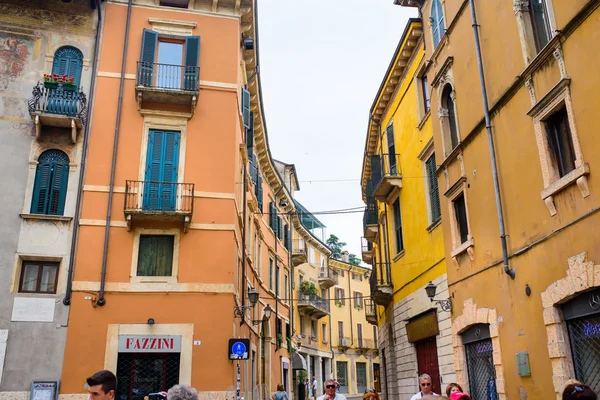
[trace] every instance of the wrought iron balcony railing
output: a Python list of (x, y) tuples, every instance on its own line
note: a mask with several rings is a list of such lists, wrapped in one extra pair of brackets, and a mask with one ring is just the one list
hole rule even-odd
[(325, 266), (321, 266), (319, 272), (319, 283), (321, 288), (326, 289), (338, 284), (339, 280), (338, 274), (332, 269)]
[(370, 286), (372, 298), (376, 304), (385, 306), (391, 298), (393, 290), (393, 286), (391, 278), (391, 274), (390, 263), (386, 262), (378, 262), (373, 265), (373, 270), (370, 279)]
[(362, 349), (375, 349), (373, 339), (365, 339), (367, 338), (358, 337), (357, 344), (357, 348)]
[(32, 91), (32, 96), (28, 101), (28, 108), (36, 126), (36, 135), (39, 139), (42, 125), (70, 128), (72, 132), (72, 142), (76, 141), (77, 129), (80, 129), (85, 123), (87, 108), (87, 99), (85, 94), (81, 89), (74, 86), (64, 86), (60, 83), (46, 84), (39, 82), (34, 87)]
[(193, 213), (194, 201), (194, 183), (188, 183), (147, 181), (140, 181), (126, 180), (124, 212), (128, 216), (128, 227), (132, 215), (141, 216), (148, 218), (164, 219), (183, 218), (186, 223), (184, 229), (186, 231)]
[(400, 154), (382, 154), (380, 155), (374, 155), (370, 157), (371, 167), (371, 172), (372, 186), (374, 190), (376, 189), (384, 177), (398, 177), (402, 175), (400, 160)]
[(371, 299), (364, 299), (365, 311), (365, 315), (366, 319), (370, 324), (377, 325), (377, 319), (376, 306), (375, 302)]
[(195, 66), (188, 66), (142, 62), (137, 62), (137, 86), (149, 88), (171, 90), (180, 90), (185, 91), (198, 92), (199, 88), (199, 67)]
[(298, 292), (298, 306), (303, 313), (309, 315), (314, 315), (318, 317), (324, 316), (330, 312), (330, 308), (328, 300), (321, 297), (317, 295), (306, 295), (301, 292)]

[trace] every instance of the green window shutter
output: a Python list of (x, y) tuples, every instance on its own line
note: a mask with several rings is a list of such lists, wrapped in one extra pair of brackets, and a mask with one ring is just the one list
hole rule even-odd
[(277, 236), (281, 241), (283, 237), (283, 221), (281, 217), (279, 215), (277, 218)]
[(199, 67), (200, 45), (200, 36), (190, 36), (185, 39), (185, 54), (184, 89), (194, 91), (198, 90), (199, 76)]
[(250, 126), (250, 92), (244, 88), (242, 88), (242, 107), (243, 123), (245, 128), (248, 129)]
[(83, 61), (83, 55), (81, 51), (74, 47), (70, 46), (65, 46), (60, 48), (55, 52), (54, 57), (52, 74), (65, 75), (74, 78), (74, 84), (78, 86), (80, 85), (81, 74)]
[(284, 244), (285, 248), (289, 250), (289, 228), (288, 224), (285, 224), (284, 229)]
[(137, 276), (172, 276), (172, 269), (174, 245), (174, 236), (170, 235), (140, 235), (137, 271)]
[(386, 172), (393, 176), (397, 175), (397, 167), (396, 160), (395, 143), (393, 125), (394, 124), (390, 124), (386, 129), (387, 142), (388, 148), (388, 167), (385, 172)]
[(69, 159), (67, 155), (61, 151), (55, 149), (46, 151), (39, 156), (34, 184), (31, 208), (31, 213), (36, 214), (63, 215), (68, 182), (69, 163)]
[(272, 290), (273, 290), (273, 260), (271, 259), (269, 259), (269, 289)]
[(262, 176), (259, 175), (257, 178), (257, 183), (255, 187), (255, 194), (257, 197), (257, 199), (259, 210), (262, 215), (263, 211), (263, 195), (262, 180)]
[(248, 154), (250, 154), (253, 152), (254, 142), (254, 113), (250, 112), (249, 122), (248, 125), (250, 125), (246, 129), (246, 145)]
[(276, 213), (275, 208), (272, 202), (269, 202), (269, 225), (272, 230), (275, 231), (275, 227), (274, 218), (276, 217)]
[(431, 213), (431, 222), (437, 221), (441, 216), (440, 200), (439, 195), (438, 186), (438, 182), (436, 174), (436, 159), (434, 153), (426, 162), (426, 171), (428, 176), (429, 188), (430, 205)]
[(155, 56), (158, 44), (158, 33), (147, 29), (143, 29), (141, 52), (138, 69), (138, 77), (137, 84), (144, 86), (151, 86), (153, 81), (153, 77)]

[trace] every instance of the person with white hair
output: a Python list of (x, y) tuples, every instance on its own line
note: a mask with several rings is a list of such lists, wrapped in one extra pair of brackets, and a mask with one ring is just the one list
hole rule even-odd
[(337, 382), (333, 379), (329, 379), (324, 382), (325, 394), (323, 395), (318, 397), (317, 400), (347, 400), (345, 396), (341, 394), (336, 392), (337, 386)]
[(183, 385), (176, 385), (170, 388), (167, 393), (167, 400), (198, 400), (198, 394), (197, 390), (190, 386), (182, 384)]
[(411, 397), (411, 400), (417, 400), (421, 399), (425, 396), (440, 396), (432, 391), (432, 379), (430, 375), (426, 374), (419, 375), (419, 385), (420, 391)]

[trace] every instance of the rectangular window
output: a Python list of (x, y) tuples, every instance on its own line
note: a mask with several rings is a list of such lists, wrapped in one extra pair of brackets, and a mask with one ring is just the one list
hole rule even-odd
[(343, 321), (338, 321), (338, 336), (340, 339), (344, 337), (344, 330)]
[(438, 221), (441, 217), (441, 211), (439, 194), (438, 187), (438, 182), (436, 172), (436, 159), (434, 153), (426, 162), (426, 170), (428, 186), (430, 209), (430, 213), (431, 223)]
[(359, 347), (363, 347), (361, 346), (363, 339), (362, 324), (358, 323), (357, 324), (357, 335), (359, 344)]
[(322, 339), (323, 343), (327, 343), (327, 326), (326, 324), (322, 324)]
[(283, 238), (283, 221), (281, 217), (279, 215), (277, 218), (277, 236), (279, 240), (282, 240)]
[(315, 250), (311, 247), (309, 247), (309, 260), (310, 264), (315, 265), (316, 263), (316, 255)]
[(342, 306), (345, 305), (344, 293), (344, 289), (338, 289), (340, 288), (336, 289), (336, 304), (341, 304)]
[(529, 0), (529, 9), (535, 41), (536, 48), (538, 52), (542, 50), (551, 39), (552, 35), (548, 14), (548, 8), (547, 10), (546, 0)]
[(273, 290), (273, 259), (271, 258), (269, 258), (269, 288), (272, 292)]
[(279, 265), (276, 266), (275, 279), (275, 288), (276, 296), (279, 296), (280, 290), (280, 269)]
[(394, 229), (394, 235), (396, 247), (396, 253), (399, 253), (404, 250), (403, 243), (402, 228), (402, 224), (400, 204), (400, 200), (401, 199), (397, 198), (393, 205)]
[(311, 319), (311, 337), (315, 340), (317, 340), (317, 334), (318, 336), (317, 329), (317, 321), (313, 319)]
[(188, 7), (189, 0), (160, 0), (159, 6), (164, 6), (180, 8), (184, 8), (187, 9)]
[(355, 292), (354, 295), (354, 306), (357, 310), (358, 309), (362, 308), (362, 294), (359, 292)]
[(460, 238), (460, 244), (465, 243), (468, 239), (468, 235), (469, 235), (467, 219), (466, 208), (464, 193), (462, 193), (453, 200), (454, 209)]
[(420, 79), (422, 95), (423, 100), (424, 114), (428, 113), (430, 109), (430, 97), (429, 93), (427, 76), (423, 75)]
[(299, 320), (300, 326), (300, 334), (304, 336), (305, 334), (304, 317), (302, 316), (301, 315)]
[(56, 293), (57, 279), (59, 264), (58, 262), (48, 262), (22, 261), (21, 275), (20, 279), (19, 292), (24, 293), (42, 293), (47, 294), (52, 293)]
[(170, 40), (163, 40), (159, 38), (158, 45), (157, 64), (157, 87), (171, 89), (180, 89), (182, 81), (182, 70), (181, 65), (183, 65), (184, 43), (182, 42)]
[(284, 297), (286, 302), (290, 302), (289, 297), (289, 289), (288, 291), (289, 285), (289, 277), (287, 273), (284, 276)]
[(374, 345), (377, 349), (378, 345), (377, 328), (377, 327), (378, 326), (373, 326), (373, 333)]
[(172, 235), (140, 235), (137, 270), (137, 276), (172, 276), (174, 241), (175, 237)]
[(561, 178), (570, 172), (575, 169), (575, 154), (566, 106), (564, 104), (560, 109), (550, 116), (545, 122), (548, 143), (553, 160), (558, 169), (558, 172)]

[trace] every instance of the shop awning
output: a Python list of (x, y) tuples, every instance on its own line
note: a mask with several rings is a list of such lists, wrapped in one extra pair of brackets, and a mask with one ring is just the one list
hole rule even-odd
[(307, 370), (307, 364), (305, 359), (299, 353), (295, 352), (292, 355), (292, 369), (295, 370)]

